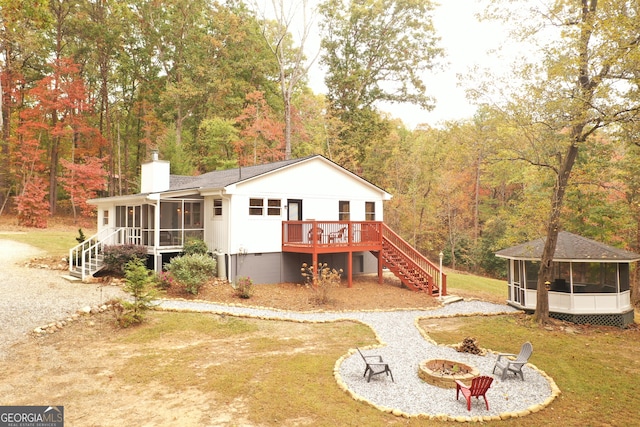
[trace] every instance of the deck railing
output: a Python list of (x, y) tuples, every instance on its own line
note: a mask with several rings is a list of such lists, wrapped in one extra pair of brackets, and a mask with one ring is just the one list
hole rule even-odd
[(381, 246), (382, 242), (382, 236), (381, 231), (382, 223), (374, 221), (285, 221), (282, 225), (283, 247), (329, 247), (352, 246), (360, 247)]

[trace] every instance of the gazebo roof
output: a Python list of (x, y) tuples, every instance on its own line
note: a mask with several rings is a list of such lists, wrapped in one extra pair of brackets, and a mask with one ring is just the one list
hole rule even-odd
[[(640, 260), (640, 255), (635, 253), (603, 244), (599, 242), (576, 235), (562, 230), (558, 235), (558, 239), (553, 261), (582, 261), (619, 262), (634, 262)], [(541, 260), (546, 237), (495, 252), (497, 257), (510, 259)]]

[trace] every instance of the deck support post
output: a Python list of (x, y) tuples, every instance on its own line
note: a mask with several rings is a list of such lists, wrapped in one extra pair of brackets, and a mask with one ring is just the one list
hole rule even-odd
[(380, 251), (379, 250), (377, 260), (378, 258), (378, 283), (381, 284), (383, 283), (383, 262), (382, 251)]
[(348, 287), (351, 288), (353, 284), (353, 255), (352, 251), (347, 253), (348, 258), (347, 262), (348, 282)]

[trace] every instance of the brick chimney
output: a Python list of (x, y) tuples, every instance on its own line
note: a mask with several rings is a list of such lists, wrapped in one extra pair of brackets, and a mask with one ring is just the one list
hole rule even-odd
[(156, 193), (169, 190), (170, 186), (170, 162), (159, 160), (158, 154), (158, 150), (153, 150), (151, 154), (151, 162), (145, 163), (141, 165), (141, 193)]

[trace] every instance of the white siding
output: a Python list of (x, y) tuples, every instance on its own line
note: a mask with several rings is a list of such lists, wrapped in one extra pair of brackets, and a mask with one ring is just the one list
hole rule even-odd
[[(314, 160), (291, 166), (227, 188), (232, 195), (230, 215), (233, 223), (232, 237), (230, 253), (239, 253), (241, 249), (248, 253), (281, 252), (282, 222), (286, 220), (286, 207), (287, 199), (302, 199), (303, 220), (335, 221), (339, 219), (339, 201), (350, 201), (350, 220), (355, 221), (365, 221), (365, 202), (376, 202), (376, 221), (383, 221), (382, 201), (386, 193), (321, 159)], [(261, 216), (249, 215), (249, 201), (252, 197), (264, 199), (264, 210)], [(282, 208), (280, 216), (267, 216), (267, 199), (280, 199)]]
[(228, 246), (229, 224), (230, 217), (229, 212), (229, 202), (227, 198), (222, 198), (222, 216), (214, 216), (214, 199), (220, 199), (220, 197), (211, 197), (209, 196), (204, 198), (204, 220), (205, 227), (204, 232), (205, 239), (210, 250), (221, 252), (228, 254), (230, 250)]

